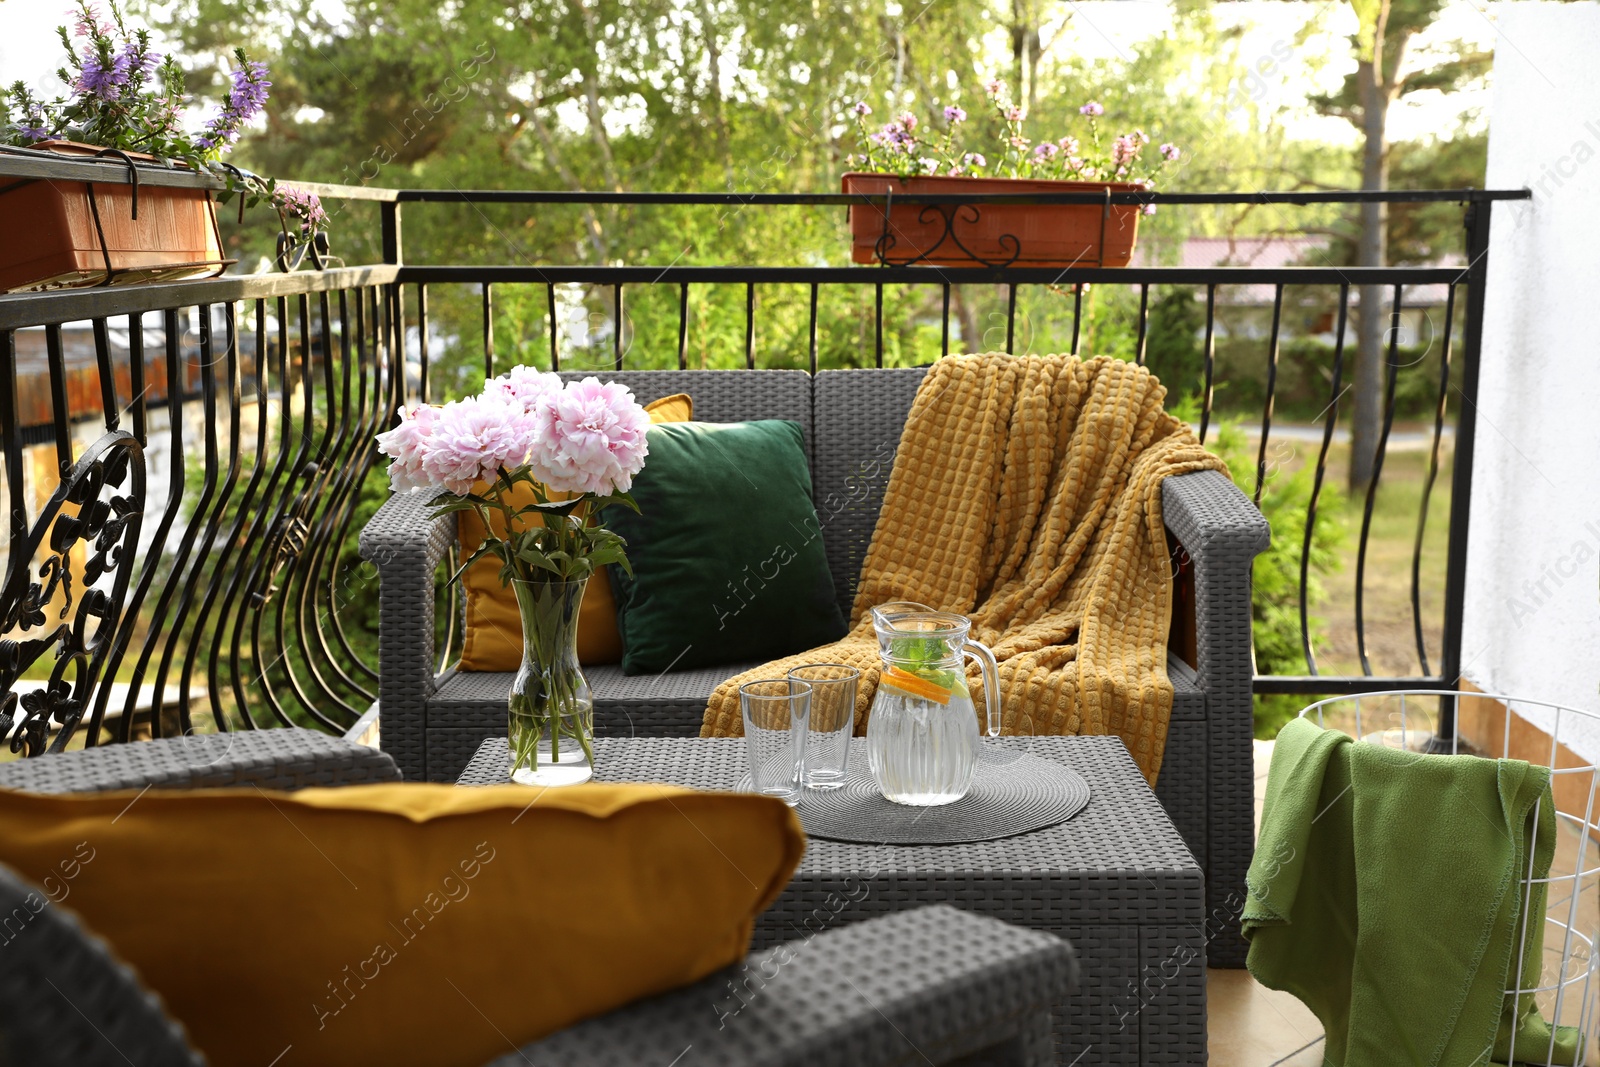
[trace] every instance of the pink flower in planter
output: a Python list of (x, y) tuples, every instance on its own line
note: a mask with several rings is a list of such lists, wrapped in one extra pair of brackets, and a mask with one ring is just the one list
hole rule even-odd
[(1034, 147), (1034, 155), (1041, 160), (1048, 160), (1052, 159), (1059, 153), (1060, 149), (1058, 145), (1050, 142), (1044, 142)]
[(944, 108), (944, 116), (948, 123), (958, 124), (966, 120), (967, 116), (966, 111), (958, 106), (951, 105)]
[(963, 158), (965, 164), (970, 167), (981, 169), (987, 166), (986, 158), (981, 153), (967, 153)]
[(1005, 110), (1004, 115), (1005, 119), (1010, 122), (1020, 122), (1024, 118), (1022, 108), (1013, 106)]
[(399, 493), (433, 486), (424, 470), (423, 459), (428, 448), (430, 434), (440, 409), (427, 405), (422, 405), (410, 409), (400, 408), (401, 423), (392, 430), (376, 435), (379, 451), (393, 460), (389, 468), (392, 489)]
[(1079, 151), (1079, 142), (1077, 138), (1070, 136), (1063, 136), (1057, 143), (1061, 150), (1069, 156), (1076, 156)]
[(852, 109), (856, 115), (864, 117), (872, 114), (872, 108), (864, 101), (858, 101)]
[(648, 453), (646, 433), (651, 420), (627, 387), (617, 383), (602, 383), (596, 378), (592, 377), (568, 383), (562, 391), (541, 396), (533, 415), (535, 433), (532, 451), (528, 458), (533, 475), (555, 491), (607, 494), (629, 490)]
[(1176, 145), (1169, 143), (1164, 143), (1159, 148), (1159, 152), (1163, 159), (1170, 162), (1178, 159), (1182, 151)]
[(1104, 107), (1099, 102), (1091, 101), (1080, 107), (1080, 113), (1089, 117), (1098, 117), (1104, 114)]
[(918, 121), (915, 115), (910, 112), (904, 112), (898, 118), (899, 124), (903, 127), (906, 132), (914, 131), (917, 125)]
[(1140, 145), (1135, 138), (1127, 135), (1121, 135), (1114, 140), (1112, 148), (1112, 161), (1114, 166), (1121, 168), (1132, 162), (1138, 154)]
[(525, 462), (533, 437), (535, 417), (499, 397), (471, 397), (450, 403), (439, 409), (422, 456), (422, 467), (431, 483), (457, 495), (469, 493), (477, 480), (494, 481), (501, 470), (513, 468)]
[(997, 97), (1004, 92), (1005, 85), (998, 79), (992, 79), (985, 84), (985, 92), (992, 97)]

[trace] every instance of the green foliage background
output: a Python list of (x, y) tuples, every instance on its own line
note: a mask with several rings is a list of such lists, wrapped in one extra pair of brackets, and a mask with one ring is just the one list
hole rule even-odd
[[(863, 98), (882, 116), (912, 105), (933, 126), (948, 102), (979, 116), (983, 80), (999, 76), (1028, 107), (1031, 136), (1059, 136), (1085, 99), (1103, 101), (1109, 130), (1140, 128), (1185, 150), (1163, 187), (1182, 191), (1347, 188), (1357, 183), (1357, 157), (1350, 148), (1296, 138), (1267, 81), (1327, 15), (1329, 5), (1307, 5), (1302, 31), (1258, 56), (1214, 4), (1178, 0), (1171, 30), (1111, 59), (1087, 59), (1070, 46), (1039, 48), (1039, 27), (1076, 7), (1051, 0), (987, 0), (954, 4), (906, 0), (590, 0), (346, 0), (336, 21), (314, 0), (149, 0), (135, 6), (195, 61), (194, 85), (237, 44), (270, 64), (274, 83), (265, 132), (245, 138), (236, 162), (281, 179), (428, 188), (785, 192), (834, 190), (853, 145), (848, 107)], [(843, 210), (802, 208), (529, 207), (411, 204), (403, 218), (407, 262), (467, 264), (845, 265), (848, 253)], [(1256, 650), (1260, 672), (1301, 670), (1297, 582), (1309, 472), (1271, 478), (1261, 498), (1275, 541), (1256, 566)], [(1018, 294), (1017, 352), (1068, 351), (1076, 324), (1080, 353), (1134, 357), (1139, 294), (1122, 287), (1028, 287)], [(1291, 210), (1238, 205), (1163, 211), (1142, 223), (1140, 239), (1160, 261), (1173, 261), (1184, 237), (1320, 233), (1332, 242), (1320, 265), (1352, 262), (1356, 217), (1333, 206)], [(476, 392), (484, 372), (476, 286), (431, 286), (430, 319), (445, 350), (433, 349), (433, 399)], [(1201, 390), (1203, 309), (1189, 288), (1152, 291), (1147, 361), (1178, 398)], [(694, 368), (744, 365), (745, 287), (706, 285), (690, 291), (688, 362)], [(1394, 146), (1390, 174), (1396, 188), (1482, 184), (1484, 138), (1452, 130), (1440, 139)], [(873, 289), (825, 286), (819, 302), (818, 358), (824, 368), (873, 364)], [(885, 364), (923, 365), (941, 353), (939, 286), (885, 287)], [(674, 285), (629, 287), (622, 342), (630, 369), (676, 365), (679, 291)], [(613, 341), (612, 290), (561, 287), (558, 317), (563, 368), (610, 367)], [(808, 359), (808, 291), (774, 284), (758, 291), (757, 366), (805, 367)], [(494, 287), (498, 363), (547, 363), (549, 318), (543, 286)], [(1392, 261), (1423, 262), (1460, 249), (1460, 212), (1452, 204), (1395, 208), (1388, 221)], [(1259, 418), (1265, 345), (1241, 336), (1218, 339), (1216, 401), (1220, 412)], [(1279, 408), (1288, 417), (1315, 417), (1325, 404), (1327, 349), (1304, 337), (1283, 346)], [(1007, 292), (1002, 286), (957, 286), (952, 294), (954, 350), (1003, 348)], [(375, 208), (365, 203), (332, 203), (334, 251), (350, 264), (379, 259)], [(1396, 392), (1401, 414), (1427, 414), (1437, 382), (1437, 352), (1406, 353)], [(1311, 544), (1312, 607), (1340, 555), (1342, 510), (1326, 495)], [(273, 231), (263, 211), (228, 236), (245, 265), (270, 253)], [(1237, 428), (1224, 424), (1214, 443), (1252, 492), (1255, 464)], [(1292, 697), (1257, 700), (1257, 730), (1270, 737)], [(383, 494), (377, 471), (364, 497)]]

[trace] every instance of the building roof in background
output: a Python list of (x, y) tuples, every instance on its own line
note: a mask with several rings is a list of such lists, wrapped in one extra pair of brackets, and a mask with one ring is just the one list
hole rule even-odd
[[(1142, 239), (1136, 247), (1132, 266), (1156, 266), (1169, 265), (1190, 268), (1229, 266), (1265, 268), (1302, 266), (1313, 267), (1337, 266), (1326, 258), (1330, 239), (1322, 236), (1189, 237), (1183, 240), (1174, 260), (1171, 241)], [(1218, 302), (1238, 306), (1271, 306), (1275, 287), (1266, 283), (1219, 288)], [(1445, 285), (1412, 285), (1405, 288), (1404, 301), (1409, 306), (1435, 307), (1444, 305), (1447, 294)], [(1359, 302), (1359, 290), (1353, 290), (1352, 307)]]

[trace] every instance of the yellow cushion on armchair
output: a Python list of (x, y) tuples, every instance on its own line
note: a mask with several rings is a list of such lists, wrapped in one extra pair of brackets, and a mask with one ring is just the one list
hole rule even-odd
[(407, 1064), (474, 1067), (589, 1016), (692, 982), (745, 956), (755, 918), (781, 891), (802, 856), (805, 839), (795, 815), (778, 800), (752, 795), (706, 793), (659, 785), (586, 785), (553, 790), (386, 784), (280, 793), (251, 789), (39, 796), (0, 790), (0, 861), (49, 890), (52, 901), (78, 913), (161, 997), (214, 1067), (309, 1067)]
[[(501, 561), (494, 556), (484, 556), (460, 578), (465, 599), (465, 621), (459, 669), (467, 671), (516, 671), (521, 664), (522, 646), (521, 620), (514, 592), (500, 582)], [(579, 661), (584, 665), (617, 663), (622, 659), (623, 647), (617, 623), (616, 605), (607, 569), (602, 567), (589, 581), (580, 610), (577, 637)], [(693, 402), (689, 394), (673, 394), (644, 405), (653, 423), (693, 421)], [(483, 522), (469, 510), (457, 516), (462, 560), (478, 549), (484, 538)], [(518, 484), (511, 493), (512, 506), (523, 507), (536, 502), (531, 487)], [(497, 535), (503, 534), (504, 522), (494, 514), (490, 522)], [(475, 491), (483, 492), (488, 487), (480, 482)]]

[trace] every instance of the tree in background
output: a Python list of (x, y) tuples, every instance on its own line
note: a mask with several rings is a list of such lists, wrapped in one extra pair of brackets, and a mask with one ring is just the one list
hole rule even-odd
[[(1454, 91), (1488, 72), (1491, 56), (1459, 46), (1408, 62), (1415, 37), (1434, 22), (1446, 0), (1349, 0), (1360, 24), (1351, 41), (1358, 63), (1339, 91), (1313, 101), (1325, 113), (1347, 119), (1361, 134), (1360, 189), (1380, 191), (1389, 187), (1391, 156), (1388, 134), (1389, 109), (1399, 100), (1422, 90)], [(1363, 491), (1373, 476), (1381, 427), (1385, 342), (1388, 329), (1383, 286), (1360, 286), (1357, 343), (1352, 405), (1352, 446), (1348, 485), (1353, 492)], [(1360, 204), (1355, 260), (1357, 266), (1383, 266), (1388, 260), (1388, 210), (1383, 203)]]

